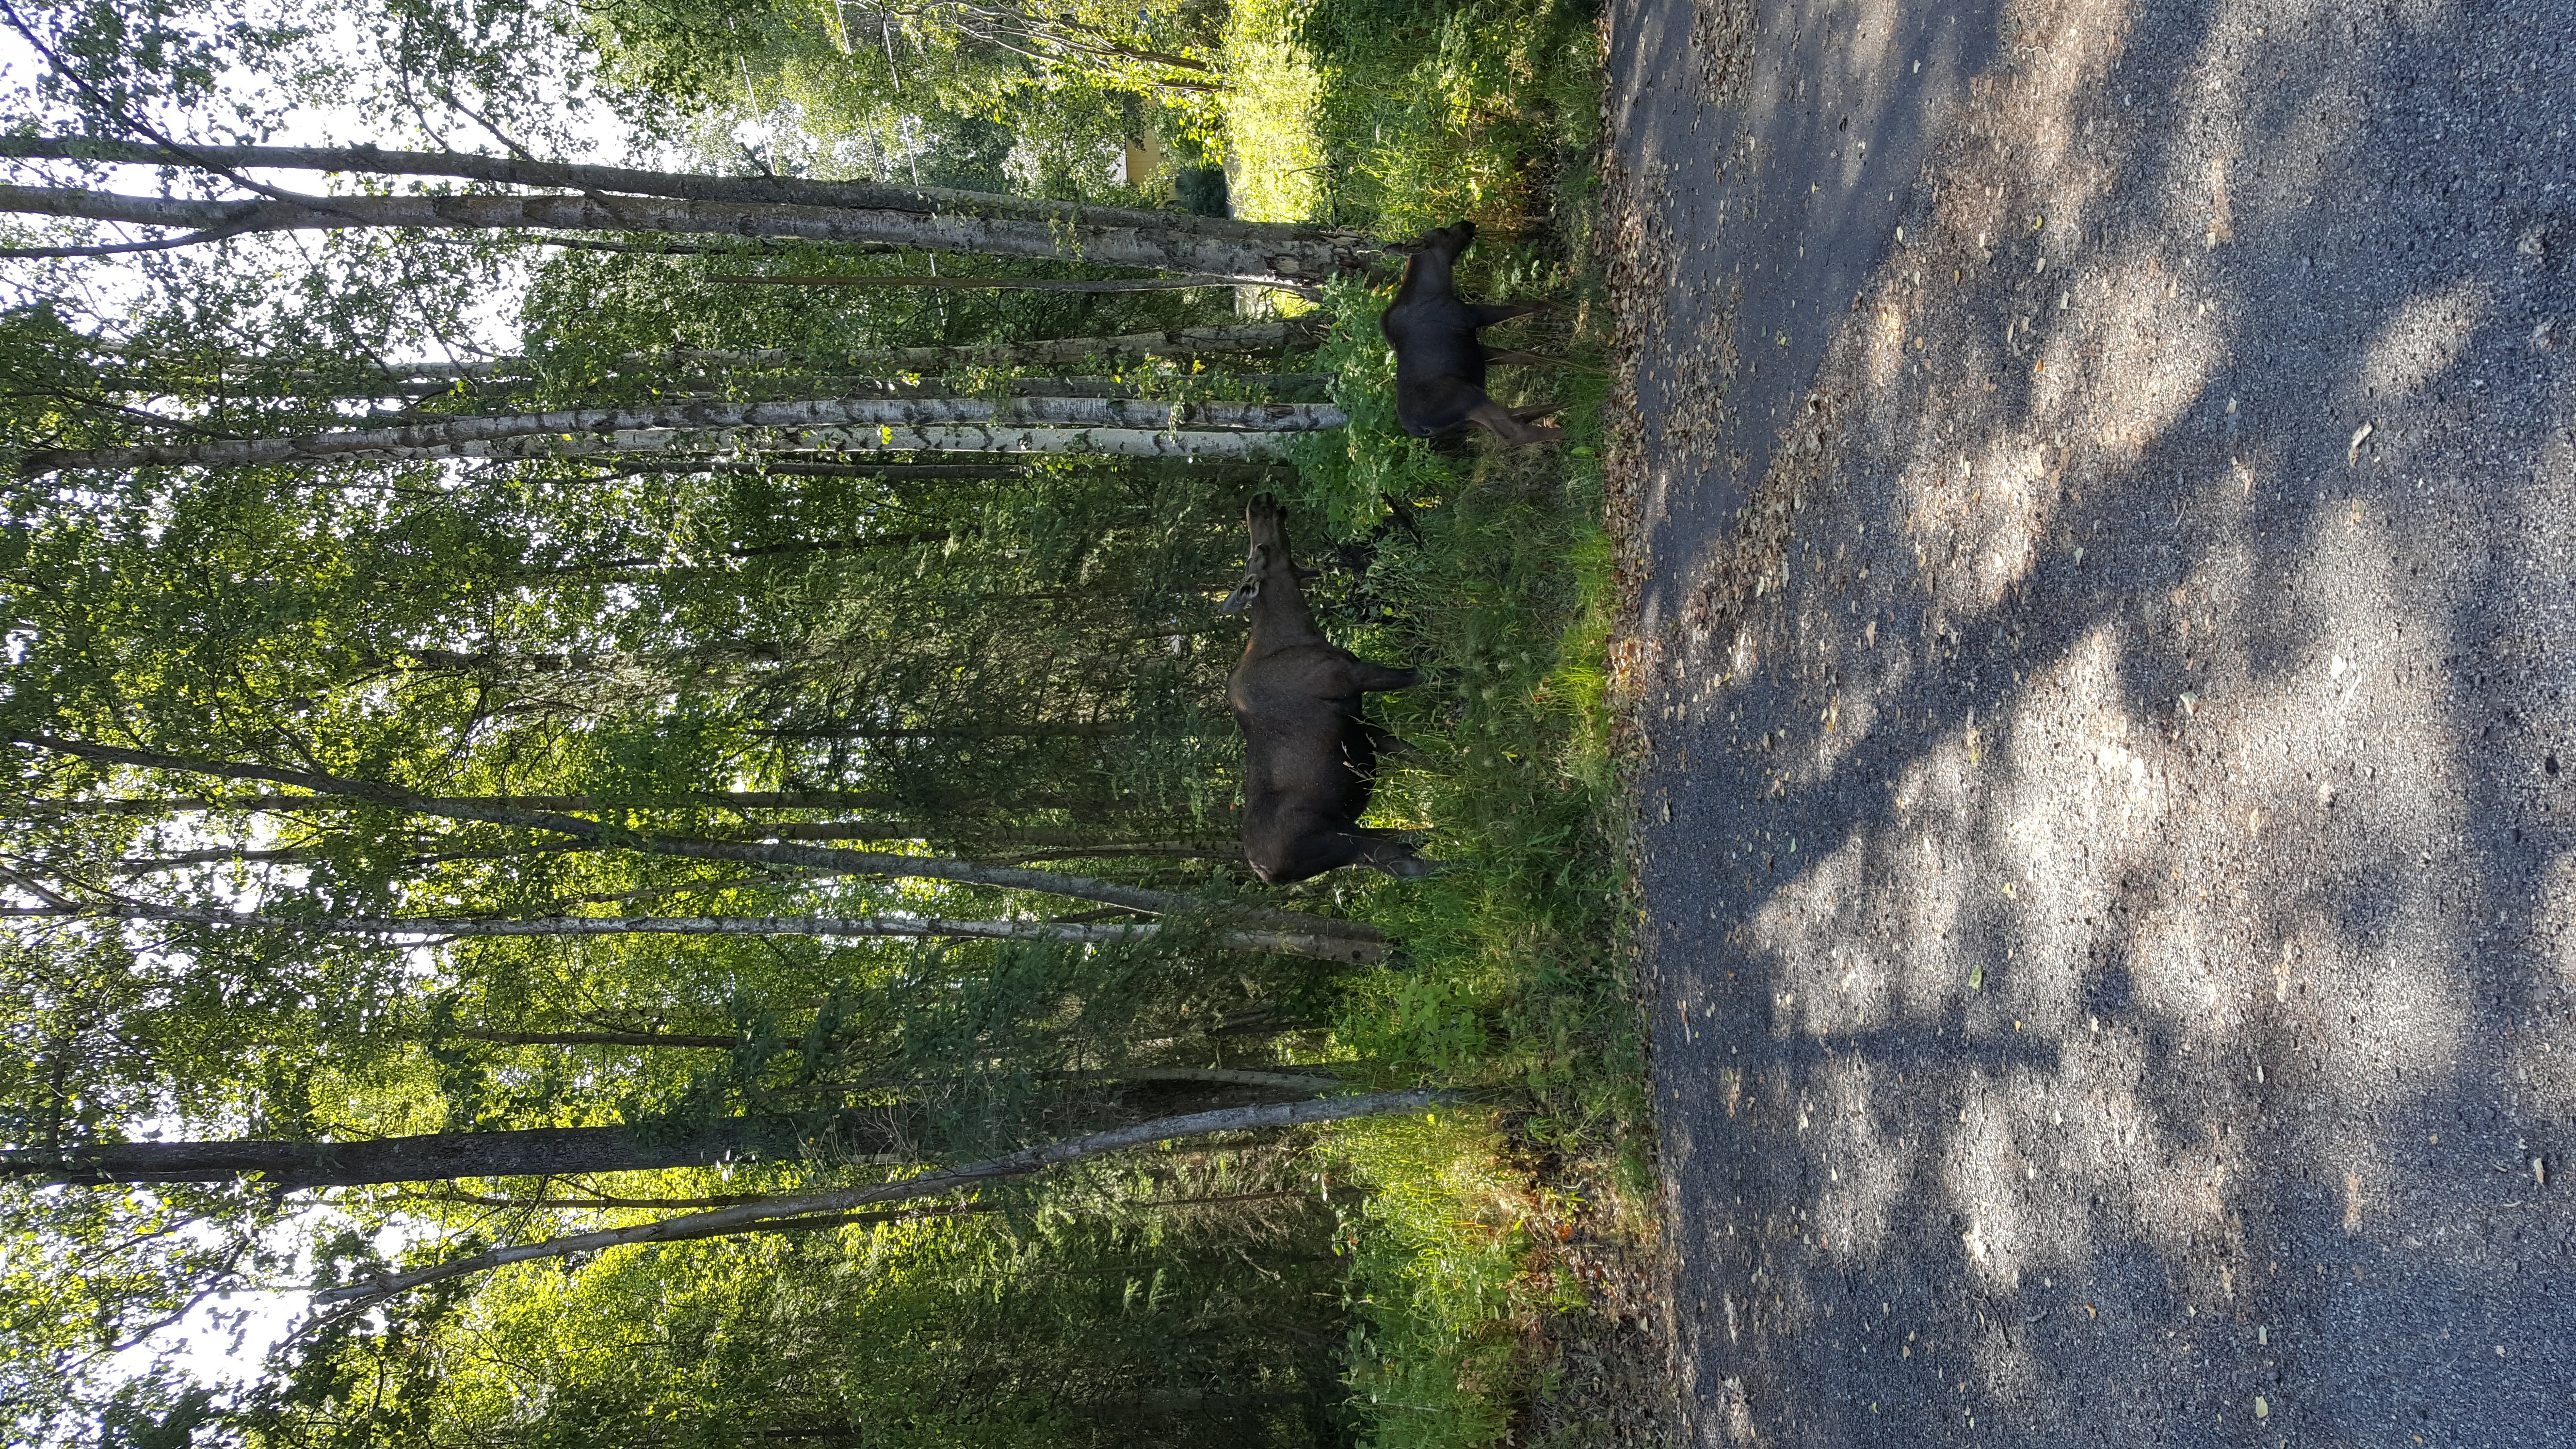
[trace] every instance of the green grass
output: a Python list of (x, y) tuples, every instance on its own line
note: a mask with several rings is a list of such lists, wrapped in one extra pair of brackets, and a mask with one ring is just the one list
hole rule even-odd
[[(1546, 1250), (1584, 1198), (1624, 1201), (1632, 1223), (1648, 1200), (1641, 1032), (1619, 952), (1619, 810), (1605, 681), (1612, 584), (1598, 467), (1603, 377), (1575, 370), (1515, 380), (1566, 404), (1564, 449), (1433, 448), (1393, 430), (1390, 361), (1374, 327), (1383, 298), (1345, 284), (1330, 300), (1338, 319), (1326, 352), (1351, 428), (1301, 444), (1300, 538), (1370, 543), (1365, 573), (1334, 569), (1314, 587), (1325, 614), (1363, 656), (1415, 664), (1430, 681), (1371, 705), (1418, 753), (1382, 773), (1374, 823), (1424, 830), (1444, 872), (1412, 883), (1348, 873), (1307, 886), (1388, 927), (1404, 945), (1398, 969), (1351, 976), (1336, 1024), (1337, 1044), (1379, 1084), (1426, 1082), (1475, 1089), (1496, 1106), (1335, 1128), (1330, 1151), (1376, 1190), (1353, 1224), (1351, 1291), (1363, 1322), (1349, 1370), (1367, 1441), (1381, 1449), (1494, 1444), (1533, 1385), (1528, 1340), (1542, 1312), (1571, 1302)], [(1579, 352), (1587, 340), (1567, 321), (1544, 346)], [(1499, 265), (1529, 267), (1529, 254), (1497, 247)]]
[[(1604, 678), (1611, 554), (1600, 520), (1596, 396), (1569, 411), (1570, 449), (1493, 451), (1453, 470), (1441, 495), (1398, 499), (1421, 533), (1384, 532), (1364, 586), (1388, 611), (1348, 641), (1367, 657), (1410, 661), (1433, 676), (1423, 688), (1381, 698), (1379, 717), (1420, 752), (1381, 777), (1374, 823), (1427, 830), (1443, 873), (1418, 882), (1337, 879), (1329, 887), (1404, 943), (1400, 968), (1352, 977), (1336, 1025), (1337, 1043), (1383, 1084), (1426, 1082), (1475, 1089), (1497, 1105), (1402, 1122), (1349, 1124), (1334, 1130), (1331, 1151), (1376, 1191), (1359, 1217), (1350, 1283), (1365, 1326), (1354, 1344), (1351, 1384), (1376, 1449), (1493, 1444), (1532, 1385), (1526, 1342), (1542, 1310), (1566, 1308), (1571, 1287), (1553, 1272), (1544, 1249), (1584, 1196), (1648, 1202), (1641, 1034), (1619, 955), (1617, 805)], [(1306, 470), (1326, 499), (1311, 511), (1355, 513), (1326, 469)]]
[(1595, 5), (1582, 0), (1318, 0), (1304, 11), (1299, 34), (1324, 79), (1316, 119), (1325, 161), (1327, 218), (1396, 238), (1466, 217), (1497, 233), (1545, 229), (1552, 213), (1575, 214), (1560, 204), (1561, 188), (1585, 170), (1599, 125), (1599, 68)]
[(1228, 88), (1219, 102), (1223, 148), (1235, 164), (1230, 169), (1230, 204), (1236, 217), (1268, 221), (1309, 221), (1321, 215), (1325, 178), (1323, 146), (1315, 125), (1323, 84), (1312, 57), (1297, 39), (1299, 8), (1295, 0), (1234, 0), (1224, 35)]
[(1377, 1188), (1351, 1225), (1349, 1289), (1366, 1327), (1354, 1335), (1348, 1373), (1367, 1441), (1383, 1449), (1472, 1449), (1500, 1439), (1529, 1377), (1515, 1325), (1542, 1299), (1563, 1296), (1566, 1288), (1530, 1269), (1540, 1229), (1527, 1210), (1531, 1184), (1504, 1166), (1509, 1151), (1489, 1112), (1482, 1110), (1358, 1124), (1337, 1131), (1333, 1144), (1342, 1164)]
[[(1599, 463), (1606, 378), (1596, 369), (1498, 375), (1506, 400), (1563, 402), (1564, 449), (1422, 444), (1394, 427), (1391, 358), (1374, 325), (1388, 292), (1343, 281), (1324, 302), (1338, 320), (1319, 360), (1352, 426), (1297, 444), (1296, 533), (1308, 562), (1359, 545), (1314, 587), (1330, 627), (1363, 656), (1419, 666), (1430, 682), (1371, 705), (1419, 754), (1382, 773), (1374, 823), (1424, 830), (1443, 873), (1412, 883), (1346, 872), (1304, 887), (1387, 927), (1404, 945), (1398, 968), (1349, 977), (1336, 1024), (1337, 1048), (1377, 1085), (1433, 1083), (1477, 1091), (1479, 1106), (1334, 1128), (1327, 1152), (1372, 1192), (1348, 1224), (1349, 1289), (1360, 1320), (1348, 1370), (1365, 1442), (1379, 1449), (1466, 1449), (1500, 1442), (1536, 1383), (1532, 1337), (1543, 1313), (1579, 1307), (1582, 1296), (1548, 1251), (1578, 1213), (1641, 1232), (1651, 1188), (1641, 1026), (1621, 955), (1621, 820), (1606, 685), (1613, 574)], [(1598, 359), (1608, 321), (1588, 265), (1600, 89), (1593, 5), (1574, 0), (1250, 0), (1233, 11), (1228, 137), (1238, 193), (1269, 219), (1324, 219), (1398, 239), (1466, 217), (1481, 234), (1460, 268), (1463, 293), (1555, 304), (1496, 340), (1565, 357)]]
[(1229, 159), (1236, 215), (1262, 220), (1327, 221), (1399, 240), (1464, 217), (1497, 238), (1552, 231), (1578, 254), (1601, 98), (1595, 0), (1235, 0), (1225, 32), (1227, 82), (1217, 146)]

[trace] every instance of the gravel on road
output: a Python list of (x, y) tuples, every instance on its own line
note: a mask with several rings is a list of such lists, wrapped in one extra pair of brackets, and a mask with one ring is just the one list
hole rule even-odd
[(1612, 265), (1634, 415), (1613, 467), (1630, 618), (1619, 667), (1644, 738), (1637, 841), (1680, 1382), (1693, 1442), (1715, 1445), (2576, 1445), (2576, 257), (2576, 8), (2447, 0), (1958, 0), (1614, 0), (1610, 16)]

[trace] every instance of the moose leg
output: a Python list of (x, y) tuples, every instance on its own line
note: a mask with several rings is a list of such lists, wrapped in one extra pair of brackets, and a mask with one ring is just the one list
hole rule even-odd
[(1390, 832), (1363, 829), (1352, 832), (1358, 847), (1351, 863), (1365, 865), (1397, 878), (1410, 879), (1432, 875), (1440, 869), (1437, 863), (1420, 859), (1412, 842)]
[(1353, 658), (1345, 668), (1344, 681), (1353, 690), (1359, 692), (1388, 692), (1416, 687), (1423, 678), (1418, 670), (1396, 668)]
[(1563, 435), (1558, 428), (1537, 426), (1523, 420), (1501, 405), (1489, 400), (1469, 412), (1469, 420), (1486, 428), (1507, 444), (1555, 444), (1562, 441)]
[(1435, 873), (1440, 867), (1417, 857), (1412, 843), (1393, 833), (1358, 827), (1313, 834), (1297, 840), (1277, 859), (1254, 858), (1255, 871), (1267, 885), (1286, 885), (1337, 869), (1361, 864), (1399, 878), (1417, 878)]
[(1548, 308), (1539, 304), (1468, 304), (1466, 308), (1475, 328), (1479, 329), (1515, 318), (1544, 312)]
[(1357, 832), (1346, 830), (1317, 830), (1286, 841), (1282, 850), (1249, 852), (1250, 862), (1265, 885), (1284, 885), (1302, 881), (1332, 870), (1360, 863), (1365, 846)]
[(1380, 757), (1406, 758), (1420, 753), (1417, 747), (1382, 727), (1363, 719), (1356, 721), (1356, 728), (1368, 741), (1374, 755)]

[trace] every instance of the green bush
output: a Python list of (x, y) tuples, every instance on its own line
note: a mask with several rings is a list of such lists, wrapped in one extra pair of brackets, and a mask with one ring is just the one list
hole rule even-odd
[[(1394, 432), (1375, 299), (1354, 288), (1336, 290), (1336, 396), (1354, 415), (1346, 434), (1305, 445), (1297, 507), (1327, 545), (1366, 541), (1364, 571), (1329, 574), (1313, 586), (1329, 628), (1366, 657), (1410, 662), (1429, 676), (1423, 687), (1377, 698), (1371, 708), (1416, 751), (1382, 771), (1372, 824), (1422, 830), (1444, 870), (1428, 879), (1339, 878), (1326, 888), (1404, 943), (1398, 969), (1346, 978), (1334, 1040), (1355, 1069), (1385, 1084), (1427, 1082), (1477, 1090), (1501, 1105), (1334, 1129), (1330, 1151), (1375, 1192), (1356, 1220), (1349, 1289), (1361, 1319), (1350, 1368), (1355, 1407), (1377, 1449), (1496, 1443), (1530, 1380), (1518, 1346), (1533, 1315), (1560, 1292), (1532, 1255), (1531, 1222), (1550, 1217), (1576, 1177), (1637, 1191), (1644, 1184), (1642, 1038), (1616, 953), (1621, 882), (1605, 684), (1612, 553), (1601, 518), (1598, 378), (1558, 379), (1571, 394), (1565, 450), (1434, 447)], [(1535, 1155), (1566, 1165), (1545, 1181), (1511, 1165)]]
[[(1422, 831), (1443, 872), (1415, 882), (1346, 874), (1302, 886), (1385, 926), (1403, 946), (1396, 969), (1344, 977), (1333, 1038), (1346, 1070), (1384, 1085), (1429, 1083), (1471, 1090), (1487, 1104), (1331, 1129), (1327, 1152), (1372, 1191), (1345, 1223), (1354, 1328), (1348, 1374), (1364, 1443), (1379, 1449), (1466, 1449), (1500, 1442), (1533, 1377), (1522, 1347), (1541, 1310), (1580, 1302), (1536, 1251), (1569, 1196), (1606, 1186), (1645, 1198), (1643, 1038), (1618, 957), (1621, 870), (1606, 683), (1613, 569), (1598, 461), (1606, 379), (1591, 370), (1497, 375), (1496, 389), (1548, 389), (1563, 404), (1564, 449), (1501, 449), (1480, 438), (1428, 442), (1403, 435), (1393, 416), (1393, 359), (1377, 328), (1390, 292), (1353, 278), (1328, 285), (1323, 303), (1336, 320), (1316, 360), (1350, 426), (1293, 443), (1295, 535), (1326, 573), (1309, 588), (1329, 632), (1365, 656), (1421, 667), (1424, 686), (1373, 700), (1372, 713), (1416, 748), (1382, 772), (1371, 824)], [(1322, 155), (1319, 212), (1392, 239), (1467, 217), (1482, 233), (1461, 267), (1461, 289), (1480, 298), (1569, 299), (1598, 286), (1582, 269), (1600, 88), (1592, 0), (1317, 0), (1296, 10), (1294, 36), (1267, 40), (1262, 61), (1278, 95), (1254, 149), (1284, 173)], [(1580, 353), (1588, 343), (1565, 306), (1517, 328), (1514, 345)], [(1309, 130), (1281, 131), (1291, 110)]]

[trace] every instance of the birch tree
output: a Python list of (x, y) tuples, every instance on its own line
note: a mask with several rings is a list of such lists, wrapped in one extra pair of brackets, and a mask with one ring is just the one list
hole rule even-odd
[(1185, 1141), (1221, 1134), (1411, 1112), (1456, 1099), (1457, 1094), (1425, 1089), (1410, 1090), (1221, 1109), (1163, 1119), (1026, 1148), (992, 1159), (950, 1167), (886, 1183), (808, 1194), (782, 1195), (637, 1226), (578, 1234), (536, 1243), (497, 1248), (413, 1271), (321, 1291), (316, 1298), (323, 1303), (366, 1301), (511, 1264), (661, 1241), (674, 1241), (757, 1228), (761, 1224), (955, 1192), (1149, 1144)]
[(1149, 268), (1255, 286), (1299, 287), (1366, 266), (1373, 251), (1350, 243), (1230, 238), (1136, 226), (1039, 221), (945, 213), (566, 193), (529, 195), (439, 194), (333, 196), (283, 192), (242, 198), (147, 196), (83, 188), (0, 185), (0, 213), (128, 224), (174, 233), (156, 240), (0, 249), (0, 257), (106, 256), (202, 245), (250, 235), (380, 229), (451, 231), (633, 232), (874, 245), (1001, 257), (1077, 259), (1097, 265)]
[[(1161, 929), (1156, 923), (1084, 923), (1030, 919), (960, 919), (891, 910), (860, 917), (811, 915), (801, 916), (684, 917), (580, 915), (517, 920), (476, 917), (316, 917), (118, 902), (87, 904), (59, 895), (45, 907), (1, 912), (23, 920), (92, 920), (155, 921), (304, 933), (440, 939), (499, 937), (565, 939), (625, 935), (933, 939), (1043, 941), (1085, 945), (1116, 944), (1149, 939)], [(1220, 929), (1209, 938), (1214, 945), (1233, 950), (1279, 951), (1348, 963), (1384, 960), (1384, 940), (1363, 937), (1343, 931)]]
[(651, 408), (591, 409), (491, 417), (462, 417), (298, 437), (34, 452), (21, 465), (31, 475), (70, 469), (122, 469), (151, 466), (243, 466), (359, 457), (408, 460), (475, 457), (557, 456), (735, 447), (758, 450), (1021, 451), (1240, 457), (1262, 450), (1261, 434), (1303, 432), (1342, 426), (1348, 418), (1330, 405), (1220, 402), (1174, 403), (1135, 399), (1021, 397), (998, 402), (972, 398), (865, 397), (749, 404), (698, 402)]
[[(947, 881), (1095, 901), (1153, 915), (1191, 912), (1200, 905), (1186, 896), (1055, 872), (926, 857), (775, 842), (713, 840), (638, 833), (624, 826), (552, 811), (535, 811), (440, 799), (376, 782), (235, 761), (215, 761), (32, 734), (16, 734), (10, 742), (66, 756), (156, 770), (302, 787), (402, 811), (545, 831), (640, 852), (695, 859), (796, 866)], [(1343, 937), (1358, 951), (1383, 944), (1383, 933), (1360, 924), (1273, 910), (1235, 908), (1226, 913), (1240, 920), (1285, 928), (1312, 937)]]
[(1354, 234), (1337, 230), (989, 192), (770, 175), (719, 176), (453, 152), (400, 151), (373, 146), (329, 147), (166, 145), (78, 137), (0, 136), (0, 157), (183, 167), (218, 175), (242, 169), (295, 170), (347, 175), (431, 177), (674, 199), (1029, 220), (1071, 226), (1097, 226), (1314, 249), (1307, 254), (1342, 268), (1374, 261), (1377, 248)]

